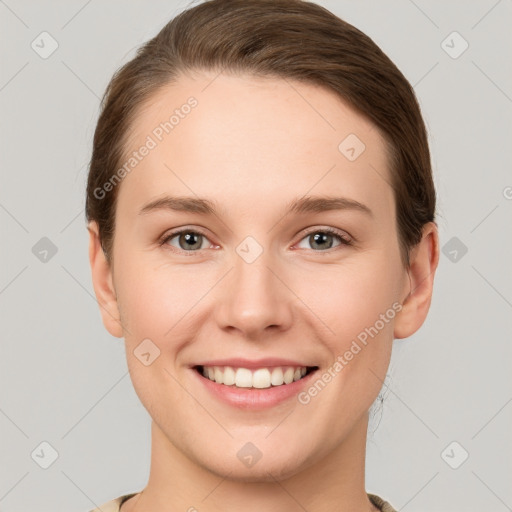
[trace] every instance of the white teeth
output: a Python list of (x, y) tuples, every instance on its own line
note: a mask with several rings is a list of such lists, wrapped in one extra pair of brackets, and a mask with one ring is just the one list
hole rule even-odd
[(252, 371), (246, 368), (238, 368), (213, 366), (215, 367), (203, 367), (202, 372), (203, 376), (216, 383), (243, 388), (256, 388), (260, 389), (289, 384), (300, 379), (306, 375), (307, 371), (307, 367), (287, 367), (261, 368)]
[(252, 378), (252, 386), (256, 388), (267, 388), (271, 386), (271, 375), (269, 369), (258, 369), (253, 373)]
[(234, 385), (236, 380), (235, 379), (235, 373), (232, 367), (225, 367), (224, 370), (224, 382), (222, 382), (226, 385)]
[(238, 387), (252, 387), (252, 374), (250, 370), (243, 368), (238, 368), (236, 372), (235, 379), (235, 385)]
[(282, 367), (278, 367), (273, 369), (271, 376), (271, 384), (274, 386), (282, 385), (284, 383), (283, 372)]
[(223, 374), (222, 370), (218, 367), (214, 367), (214, 376), (215, 382), (222, 384), (223, 384)]
[(293, 383), (294, 370), (295, 369), (290, 367), (285, 370), (283, 378), (284, 378), (284, 383), (286, 384), (290, 384), (292, 381)]

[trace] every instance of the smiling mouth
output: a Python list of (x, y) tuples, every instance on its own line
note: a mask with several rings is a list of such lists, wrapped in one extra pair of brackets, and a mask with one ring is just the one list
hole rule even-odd
[(193, 368), (203, 377), (218, 384), (234, 388), (245, 388), (262, 389), (274, 387), (285, 386), (301, 379), (313, 372), (318, 370), (318, 366), (281, 366), (253, 369), (253, 370), (241, 367), (237, 368), (228, 366), (204, 366), (198, 365)]

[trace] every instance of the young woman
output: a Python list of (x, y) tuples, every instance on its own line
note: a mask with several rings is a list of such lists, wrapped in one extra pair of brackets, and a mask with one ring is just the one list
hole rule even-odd
[(134, 388), (152, 419), (151, 475), (144, 489), (102, 504), (102, 512), (232, 511), (393, 512), (389, 502), (365, 490), (365, 450), (369, 411), (380, 390), (387, 371), (394, 338), (407, 338), (421, 327), (429, 309), (439, 253), (434, 190), (426, 130), (413, 90), (399, 70), (368, 37), (321, 6), (299, 0), (210, 0), (185, 11), (171, 21), (115, 74), (107, 89), (95, 135), (87, 189), (87, 212), (93, 284), (105, 327), (113, 336), (125, 338), (127, 361)]

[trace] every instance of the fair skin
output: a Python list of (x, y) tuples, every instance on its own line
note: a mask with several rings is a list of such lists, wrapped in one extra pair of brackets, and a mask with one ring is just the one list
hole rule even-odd
[[(373, 511), (365, 490), (365, 451), (369, 409), (380, 391), (389, 363), (393, 339), (411, 336), (423, 324), (429, 308), (439, 253), (436, 224), (426, 224), (421, 242), (412, 250), (409, 270), (400, 261), (394, 199), (384, 142), (376, 127), (324, 88), (283, 80), (201, 72), (185, 76), (157, 93), (136, 119), (129, 149), (138, 148), (166, 116), (193, 95), (199, 103), (123, 180), (119, 190), (112, 268), (99, 247), (97, 224), (89, 223), (92, 280), (105, 327), (113, 336), (125, 339), (128, 366), (135, 390), (152, 419), (151, 473), (145, 491), (124, 503), (122, 512), (197, 510), (202, 512)], [(220, 400), (208, 390), (192, 365), (205, 360), (240, 357), (253, 360), (265, 357), (291, 358), (317, 368), (316, 376), (324, 374), (365, 328), (372, 326), (396, 302), (403, 307), (308, 404), (299, 403), (296, 396), (261, 410), (237, 408)], [(367, 206), (372, 214), (356, 209), (285, 214), (289, 203), (304, 196), (345, 197)], [(207, 198), (218, 205), (215, 215), (159, 209), (140, 215), (143, 205), (167, 195)], [(353, 132), (365, 143), (366, 150), (352, 163), (337, 149), (341, 141)], [(146, 337), (158, 347), (161, 355), (146, 367), (133, 352)], [(251, 264), (239, 255), (236, 247), (250, 235), (264, 251)], [(327, 235), (328, 247), (315, 244), (313, 235), (330, 226), (355, 242), (345, 246), (336, 235)], [(159, 246), (160, 237), (181, 226), (204, 235), (188, 243), (178, 235)], [(242, 463), (236, 453), (250, 441), (262, 455), (252, 467)]]

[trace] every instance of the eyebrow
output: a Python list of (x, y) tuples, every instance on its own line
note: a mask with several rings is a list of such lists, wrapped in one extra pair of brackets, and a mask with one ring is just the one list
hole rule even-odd
[[(373, 218), (373, 213), (369, 207), (358, 201), (349, 198), (341, 197), (315, 196), (317, 197), (305, 196), (305, 197), (294, 199), (286, 206), (286, 213), (304, 214), (305, 213), (316, 213), (334, 210), (352, 210), (361, 212)], [(140, 210), (139, 215), (147, 214), (154, 211), (165, 210), (194, 213), (205, 215), (217, 215), (217, 207), (215, 202), (203, 198), (180, 196), (166, 196), (154, 200), (144, 205)]]

